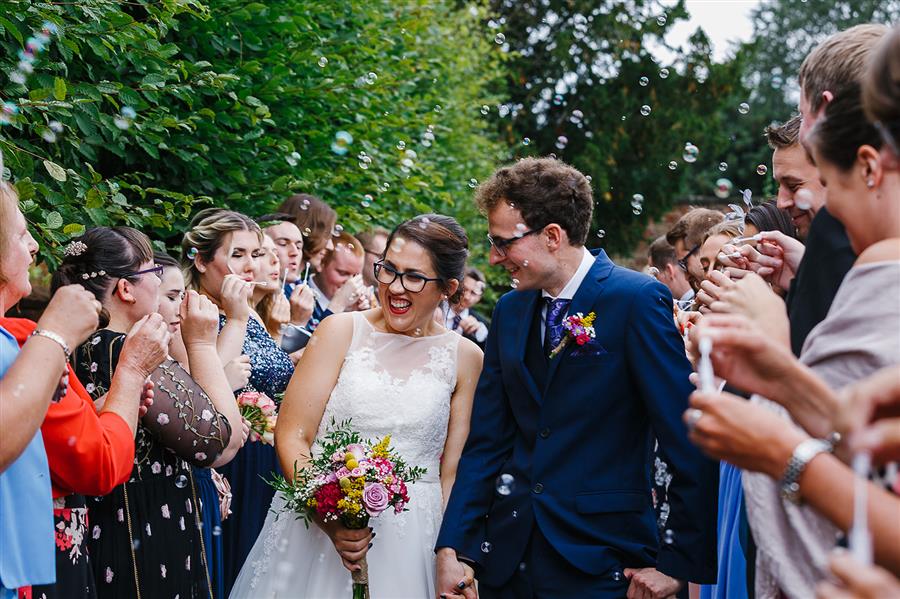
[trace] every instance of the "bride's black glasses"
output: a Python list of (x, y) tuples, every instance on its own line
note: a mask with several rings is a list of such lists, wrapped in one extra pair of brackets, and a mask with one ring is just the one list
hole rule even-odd
[(439, 278), (432, 278), (413, 272), (401, 272), (381, 261), (374, 263), (374, 275), (378, 282), (383, 284), (389, 286), (399, 277), (403, 288), (408, 292), (413, 293), (417, 293), (421, 292), (429, 281), (436, 282), (443, 281)]

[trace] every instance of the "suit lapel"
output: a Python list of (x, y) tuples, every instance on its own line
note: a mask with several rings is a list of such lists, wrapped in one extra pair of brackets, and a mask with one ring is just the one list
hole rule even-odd
[(540, 291), (530, 291), (527, 298), (523, 298), (524, 304), (521, 314), (521, 318), (516, 322), (516, 338), (515, 355), (517, 359), (517, 364), (524, 384), (537, 402), (541, 403), (541, 392), (536, 383), (534, 378), (526, 364), (525, 359), (529, 339), (533, 331), (534, 314), (537, 309), (537, 303), (540, 297)]
[[(568, 311), (568, 315), (573, 315), (580, 312), (585, 316), (593, 310), (597, 299), (602, 291), (601, 282), (608, 277), (614, 265), (607, 257), (604, 251), (601, 249), (593, 265), (577, 290)], [(563, 351), (550, 361), (544, 393), (549, 386), (558, 368), (561, 361), (565, 359), (576, 345), (570, 342)], [(602, 316), (597, 314), (598, 319)]]

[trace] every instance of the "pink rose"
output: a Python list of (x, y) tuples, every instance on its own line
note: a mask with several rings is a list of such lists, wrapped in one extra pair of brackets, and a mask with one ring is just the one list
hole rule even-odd
[(240, 406), (256, 406), (261, 395), (258, 391), (245, 391), (238, 396), (237, 400)]
[(325, 483), (328, 483), (337, 482), (338, 478), (336, 474), (334, 473), (328, 473), (325, 478)]
[(337, 478), (345, 478), (350, 476), (350, 470), (345, 467), (347, 466), (343, 466), (340, 468), (334, 473)]
[(362, 460), (365, 456), (365, 449), (363, 445), (357, 444), (351, 444), (346, 447), (346, 452), (353, 455), (357, 461)]
[(357, 467), (357, 468), (352, 469), (350, 472), (350, 476), (353, 477), (363, 477), (365, 474), (365, 470), (362, 468)]
[(380, 483), (366, 483), (363, 494), (363, 502), (369, 515), (374, 517), (377, 516), (387, 508), (389, 503), (389, 494), (386, 488)]

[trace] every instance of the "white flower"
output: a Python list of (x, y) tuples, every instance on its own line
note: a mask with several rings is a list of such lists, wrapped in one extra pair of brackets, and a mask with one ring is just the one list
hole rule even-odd
[(213, 413), (208, 410), (204, 409), (201, 413), (201, 419), (205, 421), (211, 421), (213, 417)]
[(151, 466), (151, 470), (153, 474), (158, 474), (162, 471), (162, 467), (160, 463), (158, 461), (154, 461)]
[(111, 583), (113, 579), (113, 572), (111, 568), (107, 566), (105, 573), (105, 579), (107, 583)]
[(94, 345), (95, 345), (99, 344), (101, 339), (100, 338), (98, 335), (91, 340), (91, 344)]
[(90, 365), (90, 372), (95, 373), (93, 372), (97, 372), (98, 368), (98, 364), (96, 362), (92, 362)]
[(195, 453), (195, 458), (199, 461), (203, 461), (207, 459), (207, 455), (203, 452), (199, 452)]
[(161, 425), (165, 425), (169, 423), (169, 418), (167, 414), (161, 412), (157, 417), (157, 422)]
[(168, 519), (170, 519), (170, 512), (169, 507), (166, 503), (161, 506), (161, 511), (163, 518)]
[(94, 392), (95, 390), (95, 385), (92, 383), (87, 383), (89, 384), (85, 385), (85, 389), (89, 394)]

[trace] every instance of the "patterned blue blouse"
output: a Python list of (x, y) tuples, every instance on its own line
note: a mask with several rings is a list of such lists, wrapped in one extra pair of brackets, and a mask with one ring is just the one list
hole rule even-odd
[[(250, 317), (248, 323), (247, 330), (243, 345), (242, 353), (249, 356), (251, 364), (251, 374), (249, 384), (252, 388), (273, 397), (284, 392), (293, 373), (294, 367), (290, 357), (275, 342), (260, 322)], [(224, 316), (220, 315), (219, 325), (220, 331), (226, 320)]]

